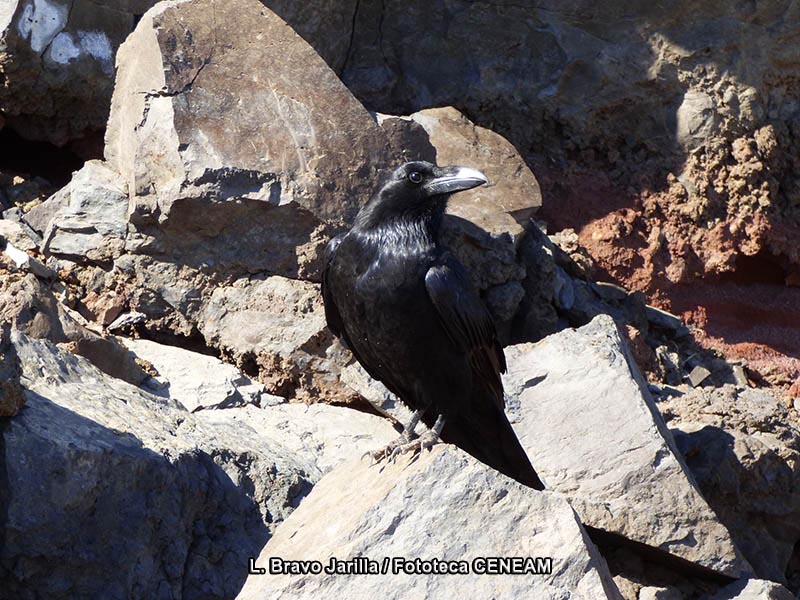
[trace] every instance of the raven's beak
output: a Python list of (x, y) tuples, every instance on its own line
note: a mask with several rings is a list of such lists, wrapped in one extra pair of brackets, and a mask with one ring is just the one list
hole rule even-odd
[(430, 196), (436, 195), (449, 194), (456, 192), (466, 190), (488, 183), (486, 176), (478, 170), (471, 168), (455, 166), (440, 168), (435, 171), (437, 177), (422, 186)]

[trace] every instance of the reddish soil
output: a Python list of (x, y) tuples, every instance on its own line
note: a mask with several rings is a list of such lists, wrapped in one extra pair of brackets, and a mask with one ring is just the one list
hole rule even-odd
[(800, 239), (800, 227), (786, 220), (776, 222), (763, 200), (774, 196), (775, 181), (760, 181), (768, 176), (749, 148), (755, 141), (734, 143), (728, 155), (687, 165), (681, 180), (672, 175), (666, 176), (660, 189), (641, 181), (624, 189), (610, 180), (601, 169), (556, 168), (543, 164), (534, 166), (543, 189), (543, 206), (537, 217), (547, 222), (550, 234), (570, 228), (576, 232), (579, 243), (595, 264), (595, 279), (613, 281), (628, 289), (644, 291), (650, 303), (681, 316), (688, 325), (695, 327), (695, 338), (702, 347), (716, 349), (729, 359), (743, 359), (754, 376), (800, 398), (800, 286), (800, 266), (784, 241)]

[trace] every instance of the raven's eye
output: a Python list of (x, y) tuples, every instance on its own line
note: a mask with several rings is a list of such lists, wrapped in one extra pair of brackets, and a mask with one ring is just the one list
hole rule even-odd
[(417, 184), (421, 182), (422, 180), (422, 175), (418, 172), (414, 171), (408, 174), (408, 179), (413, 183)]

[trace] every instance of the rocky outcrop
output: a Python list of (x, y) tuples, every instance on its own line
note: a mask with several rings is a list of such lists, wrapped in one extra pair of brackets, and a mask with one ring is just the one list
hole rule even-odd
[(565, 494), (585, 525), (616, 534), (736, 578), (751, 570), (733, 543), (731, 536), (705, 501), (683, 461), (612, 318), (601, 315), (585, 327), (552, 335), (537, 344), (511, 346), (507, 351), (509, 370), (505, 379), (513, 427), (547, 489)]
[(85, 360), (61, 351), (48, 343), (17, 334), (13, 342), (20, 360), (27, 403), (25, 409), (2, 428), (4, 456), (0, 501), (4, 516), (4, 542), (0, 555), (0, 577), (5, 595), (16, 598), (135, 597), (231, 598), (239, 590), (247, 571), (247, 557), (257, 554), (277, 523), (287, 516), (319, 473), (280, 445), (241, 424), (206, 423), (188, 414), (176, 401), (160, 398), (100, 372)]
[[(317, 598), (322, 597), (373, 598), (377, 592), (387, 598), (442, 597), (459, 588), (471, 597), (512, 597), (621, 599), (603, 561), (566, 502), (556, 496), (531, 490), (492, 470), (450, 446), (441, 445), (415, 460), (404, 458), (380, 468), (364, 460), (347, 463), (327, 474), (265, 547), (255, 565), (267, 570), (272, 556), (287, 560), (316, 560), (326, 567), (332, 557), (347, 561), (359, 556), (374, 561), (378, 569), (386, 562), (388, 575), (252, 574), (238, 598), (244, 600), (259, 598)], [(518, 575), (507, 577), (479, 573), (481, 558), (500, 556), (552, 557), (552, 567), (547, 573)], [(469, 573), (391, 572), (392, 559), (408, 560), (412, 570), (415, 561), (462, 561)]]

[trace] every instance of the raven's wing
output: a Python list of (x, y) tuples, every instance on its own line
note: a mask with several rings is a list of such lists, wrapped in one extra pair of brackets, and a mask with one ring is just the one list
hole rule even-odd
[(432, 267), (426, 272), (425, 283), (428, 294), (450, 339), (468, 358), (474, 374), (491, 390), (497, 406), (502, 409), (504, 405), (503, 390), (500, 376), (506, 369), (505, 357), (501, 346), (498, 341), (492, 317), (478, 295), (462, 266), (456, 261), (446, 257), (443, 264)]
[(344, 333), (344, 327), (341, 315), (333, 297), (328, 280), (331, 266), (336, 250), (343, 239), (343, 235), (331, 238), (326, 247), (324, 257), (324, 263), (321, 288), (327, 325), (336, 337), (341, 337)]

